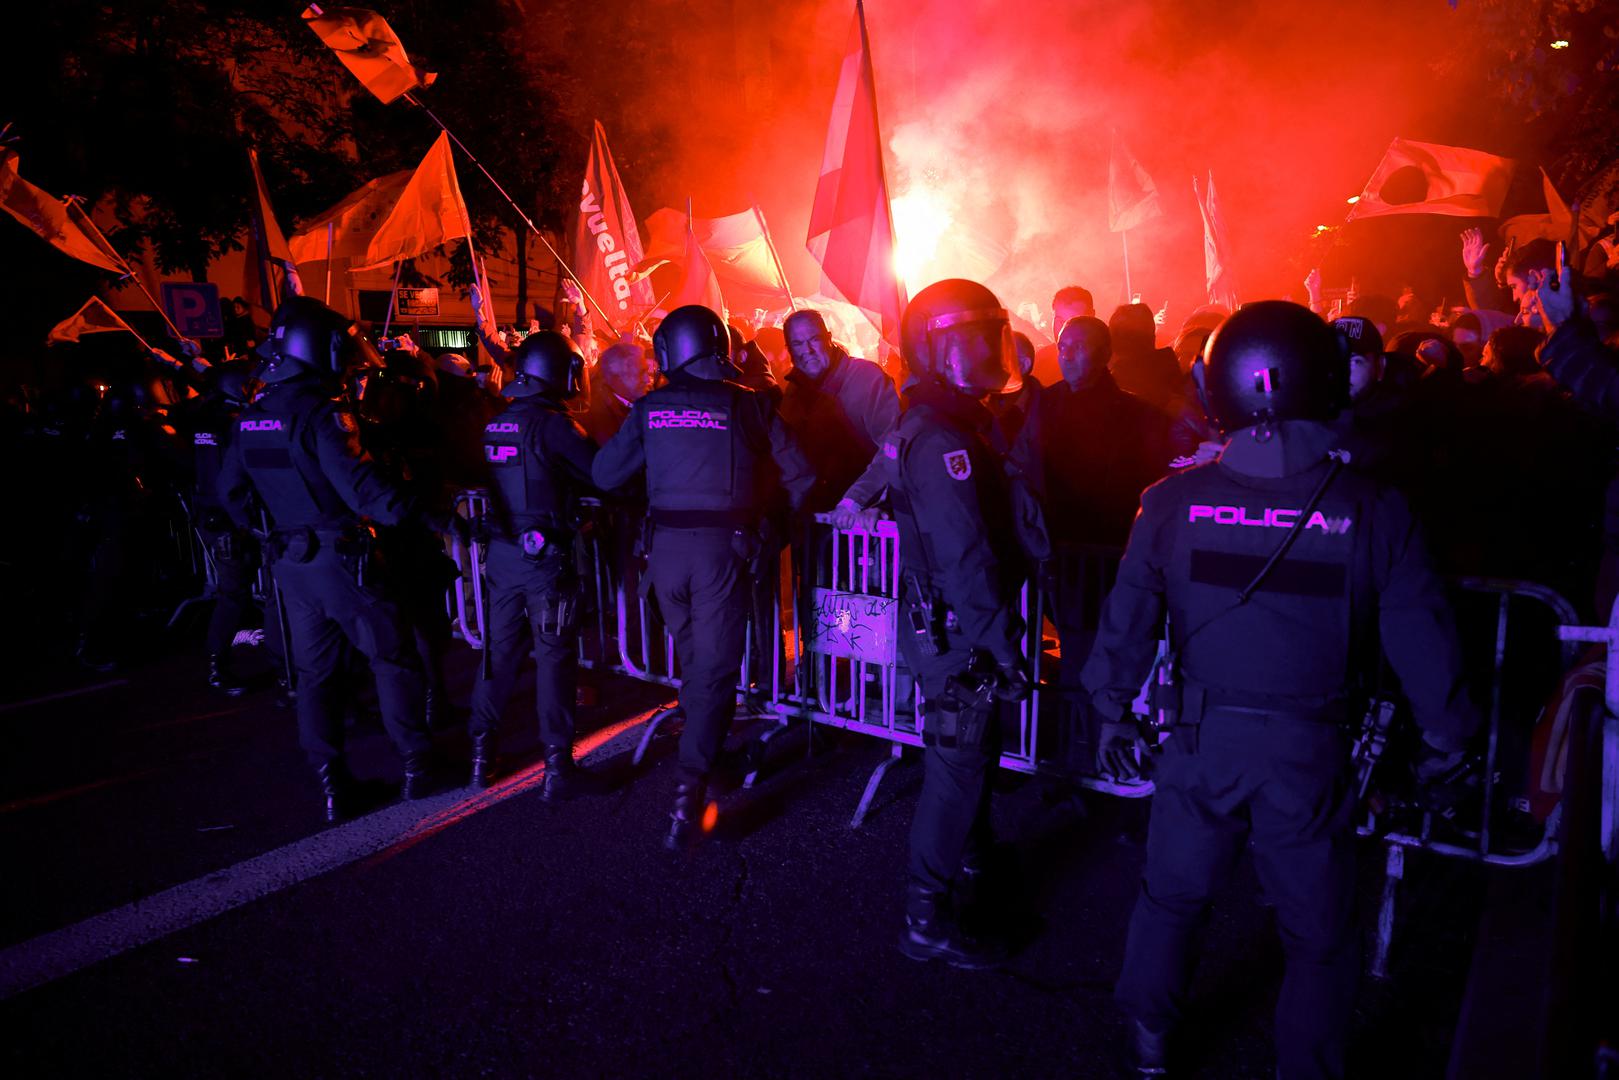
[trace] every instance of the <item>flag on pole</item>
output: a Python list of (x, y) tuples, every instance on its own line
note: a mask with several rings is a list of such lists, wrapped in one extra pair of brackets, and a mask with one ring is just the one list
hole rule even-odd
[(33, 232), (64, 253), (82, 262), (121, 275), (130, 273), (124, 261), (100, 236), (97, 230), (88, 230), (70, 216), (70, 206), (49, 193), (21, 178), (19, 174), (19, 155), (11, 151), (0, 151), (0, 207)]
[(586, 292), (625, 314), (643, 313), (651, 308), (655, 300), (650, 284), (633, 276), (632, 272), (643, 260), (643, 246), (633, 210), (616, 169), (602, 124), (597, 120), (582, 184), (579, 211), (574, 232), (574, 268)]
[(355, 270), (373, 269), (409, 259), (456, 239), (470, 236), (470, 218), (458, 184), (448, 133), (441, 132), (370, 241)]
[(1347, 216), (1346, 221), (1407, 214), (1425, 214), (1466, 217), (1497, 217), (1511, 178), (1513, 160), (1471, 149), (1414, 141), (1398, 138), (1394, 139)]
[(145, 340), (117, 314), (98, 297), (91, 297), (73, 315), (57, 324), (48, 333), (47, 344), (76, 343), (86, 334), (120, 331), (131, 333), (145, 347)]
[[(760, 213), (750, 210), (717, 218), (691, 219), (689, 231), (695, 235), (727, 300), (742, 308), (780, 308), (789, 290), (772, 256)], [(645, 222), (647, 233), (645, 257), (634, 269), (642, 275), (663, 262), (683, 263), (686, 257), (688, 220), (682, 211), (665, 207), (653, 213)]]
[(1229, 242), (1211, 171), (1208, 174), (1206, 186), (1200, 193), (1194, 176), (1193, 186), (1203, 223), (1206, 285), (1209, 301), (1235, 311), (1238, 305), (1235, 278), (1233, 270)]
[[(413, 177), (413, 171), (405, 170), (372, 180), (308, 223), (290, 238), (289, 249), (297, 264), (327, 261), (329, 243), (332, 261), (364, 258), (371, 240)], [(329, 224), (332, 228), (330, 240), (328, 234)]]
[(431, 85), (437, 76), (411, 63), (403, 46), (384, 18), (374, 11), (351, 7), (324, 8), (312, 3), (301, 15), (308, 25), (373, 95), (386, 104), (417, 88)]
[(1155, 182), (1130, 152), (1127, 146), (1114, 135), (1111, 143), (1109, 166), (1109, 231), (1123, 232), (1163, 215)]
[(250, 150), (249, 155), (258, 198), (257, 218), (261, 235), (264, 240), (264, 255), (273, 260), (284, 263), (295, 262), (288, 243), (272, 209), (265, 182), (260, 169), (256, 150)]
[(728, 319), (728, 313), (720, 283), (692, 224), (689, 198), (688, 211), (679, 261), (681, 275), (665, 306), (671, 310), (684, 305), (699, 304), (717, 312), (723, 320)]
[[(1570, 207), (1561, 197), (1542, 167), (1543, 188), (1547, 206), (1547, 213), (1518, 215), (1501, 222), (1500, 231), (1501, 238), (1513, 240), (1519, 247), (1533, 239), (1568, 240), (1573, 229), (1573, 216)], [(1588, 230), (1582, 219), (1580, 233), (1581, 247), (1595, 235), (1596, 229)]]
[[(256, 150), (249, 149), (249, 158), (257, 195), (257, 204), (244, 248), (244, 298), (249, 304), (273, 312), (279, 303), (282, 282), (288, 268), (295, 269), (295, 263), (285, 237), (275, 217), (259, 165)], [(282, 268), (278, 276), (277, 266)]]
[(897, 343), (906, 297), (895, 263), (896, 245), (892, 211), (886, 185), (872, 65), (862, 5), (858, 1), (832, 106), (822, 164), (810, 218), (807, 241), (808, 250), (822, 267), (824, 279), (847, 301), (863, 310), (890, 343)]

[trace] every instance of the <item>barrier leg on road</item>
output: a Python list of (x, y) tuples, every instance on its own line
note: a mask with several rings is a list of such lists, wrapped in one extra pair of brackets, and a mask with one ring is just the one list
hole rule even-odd
[(680, 709), (678, 705), (660, 711), (648, 722), (638, 742), (632, 758), (632, 765), (640, 765), (657, 733), (665, 722), (675, 715), (680, 714)]
[(891, 746), (890, 755), (875, 768), (869, 778), (850, 823), (851, 829), (857, 829), (862, 826), (868, 814), (881, 781), (889, 769), (902, 760), (905, 748), (904, 744), (896, 743)]
[(1377, 921), (1377, 930), (1368, 972), (1375, 978), (1384, 979), (1388, 978), (1388, 960), (1395, 923), (1399, 884), (1403, 877), (1405, 847), (1397, 843), (1390, 843), (1387, 848), (1385, 875)]

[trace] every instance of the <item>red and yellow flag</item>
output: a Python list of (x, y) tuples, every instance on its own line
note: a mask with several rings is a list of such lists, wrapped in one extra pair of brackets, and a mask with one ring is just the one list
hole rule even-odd
[(312, 3), (301, 15), (308, 25), (370, 92), (386, 104), (417, 88), (430, 85), (437, 76), (411, 63), (403, 46), (384, 18), (373, 10), (350, 7), (324, 8)]
[(258, 220), (264, 241), (264, 256), (282, 263), (295, 261), (285, 237), (272, 209), (266, 186), (260, 169), (256, 150), (250, 150), (249, 155), (258, 198)]
[(1123, 142), (1114, 135), (1110, 148), (1109, 173), (1109, 210), (1108, 227), (1111, 232), (1124, 232), (1163, 215), (1156, 184)]
[(1497, 217), (1508, 188), (1514, 164), (1512, 160), (1472, 149), (1394, 138), (1345, 220), (1411, 214), (1471, 217)]
[(120, 331), (130, 333), (145, 345), (144, 340), (115, 312), (98, 297), (91, 297), (78, 311), (52, 328), (46, 338), (49, 344), (78, 342), (85, 334)]
[(295, 262), (301, 264), (324, 261), (330, 257), (333, 261), (364, 258), (372, 238), (394, 207), (413, 175), (412, 171), (405, 170), (371, 180), (306, 225), (289, 239), (289, 250)]
[(87, 229), (71, 216), (69, 206), (49, 193), (21, 178), (19, 174), (19, 156), (14, 152), (0, 152), (0, 207), (37, 235), (67, 255), (93, 266), (121, 275), (129, 272), (120, 257), (107, 246), (96, 231)]
[(876, 106), (874, 78), (862, 5), (857, 1), (830, 116), (822, 164), (810, 217), (806, 247), (821, 266), (824, 280), (844, 299), (860, 308), (889, 342), (897, 343), (907, 296), (895, 263), (895, 231), (883, 164), (883, 152)]
[(692, 219), (689, 229), (685, 213), (668, 207), (657, 210), (645, 221), (647, 233), (646, 251), (640, 265), (649, 269), (663, 262), (680, 262), (686, 258), (687, 232), (694, 233), (726, 298), (743, 309), (760, 308), (770, 309), (782, 307), (789, 290), (771, 254), (762, 214), (757, 208), (724, 217)]
[(408, 259), (470, 234), (470, 218), (458, 184), (449, 137), (442, 132), (400, 193), (397, 200), (371, 239), (355, 270), (371, 269)]
[(720, 284), (707, 255), (693, 228), (689, 201), (680, 262), (681, 273), (679, 281), (665, 306), (670, 310), (687, 305), (701, 305), (719, 314), (722, 320), (728, 320), (728, 313)]

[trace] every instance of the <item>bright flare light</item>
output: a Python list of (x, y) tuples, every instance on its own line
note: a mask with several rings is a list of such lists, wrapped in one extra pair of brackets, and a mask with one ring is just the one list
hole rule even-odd
[(1357, 194), (1346, 199), (1346, 203), (1350, 205), (1357, 204), (1360, 200), (1361, 197)]
[(1564, 39), (1559, 39), (1550, 43), (1550, 49), (1559, 50), (1568, 48), (1570, 44), (1568, 40)]
[(933, 190), (919, 187), (891, 201), (891, 206), (896, 236), (894, 260), (896, 272), (911, 293), (929, 282), (925, 272), (937, 252), (941, 240), (953, 223), (953, 215)]

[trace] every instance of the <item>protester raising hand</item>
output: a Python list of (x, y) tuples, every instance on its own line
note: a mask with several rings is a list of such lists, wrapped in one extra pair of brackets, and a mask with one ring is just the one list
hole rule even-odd
[(1483, 275), (1489, 247), (1480, 228), (1469, 228), (1461, 232), (1461, 256), (1467, 276), (1475, 278)]

